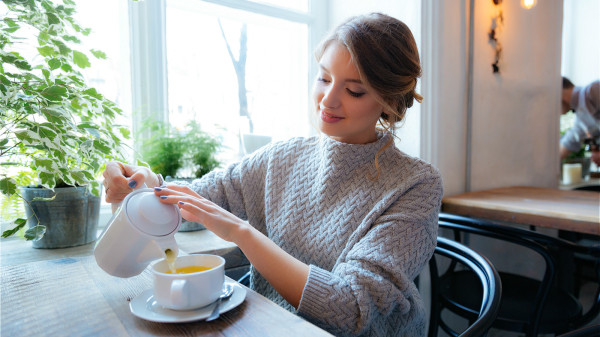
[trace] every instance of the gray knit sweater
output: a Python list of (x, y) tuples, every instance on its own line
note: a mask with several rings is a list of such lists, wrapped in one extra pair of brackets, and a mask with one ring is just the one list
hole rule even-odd
[(422, 300), (413, 281), (423, 268), (434, 251), (437, 234), (437, 219), (442, 193), (442, 185), (438, 171), (425, 162), (402, 153), (394, 146), (388, 147), (379, 157), (379, 179), (373, 179), (376, 173), (374, 162), (375, 155), (392, 135), (380, 133), (377, 142), (362, 145), (344, 144), (328, 137), (314, 138), (298, 138), (272, 144), (224, 170), (214, 171), (191, 184), (194, 190), (251, 224), (291, 255), (310, 266), (310, 272), (297, 311), (288, 303), (253, 269), (251, 280), (252, 288), (270, 299), (334, 334), (341, 336), (423, 336), (426, 329), (426, 314)]

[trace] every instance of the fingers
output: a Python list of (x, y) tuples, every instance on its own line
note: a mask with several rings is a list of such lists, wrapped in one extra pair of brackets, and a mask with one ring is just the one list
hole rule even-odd
[(210, 201), (202, 197), (192, 190), (187, 187), (178, 185), (168, 185), (165, 187), (159, 187), (155, 188), (155, 194), (159, 197), (161, 202), (167, 204), (177, 204), (181, 209), (185, 205), (192, 205), (199, 209), (201, 209), (205, 212), (210, 212), (214, 211), (216, 205)]
[(193, 204), (184, 202), (179, 202), (178, 204), (180, 208), (181, 214), (184, 219), (205, 224), (207, 223), (206, 218), (207, 213), (204, 209)]
[(120, 202), (131, 190), (128, 186), (128, 180), (126, 176), (122, 166), (124, 164), (117, 162), (110, 162), (106, 164), (106, 168), (102, 174), (104, 178), (103, 184), (105, 191), (106, 197), (106, 201), (110, 203)]
[(166, 186), (162, 187), (155, 188), (155, 195), (159, 196), (164, 195), (168, 195), (172, 194), (179, 195), (188, 195), (203, 200), (207, 200), (201, 196), (194, 191), (190, 188), (186, 186), (174, 184), (167, 184)]
[(113, 203), (121, 202), (133, 189), (142, 185), (150, 174), (152, 174), (148, 168), (135, 166), (130, 165), (114, 161), (107, 163), (106, 168), (102, 174), (104, 178), (103, 184), (106, 196), (106, 202)]
[(133, 189), (144, 184), (148, 178), (149, 174), (149, 170), (145, 170), (142, 169), (135, 171), (131, 176), (128, 182), (128, 186), (132, 189)]

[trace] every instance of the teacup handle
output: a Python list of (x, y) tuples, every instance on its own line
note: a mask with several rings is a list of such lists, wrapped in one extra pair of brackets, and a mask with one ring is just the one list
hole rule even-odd
[(184, 301), (187, 297), (185, 295), (187, 287), (187, 281), (184, 279), (176, 279), (178, 280), (174, 280), (171, 284), (171, 297), (173, 300), (173, 304), (175, 304), (179, 306), (183, 306), (184, 305)]

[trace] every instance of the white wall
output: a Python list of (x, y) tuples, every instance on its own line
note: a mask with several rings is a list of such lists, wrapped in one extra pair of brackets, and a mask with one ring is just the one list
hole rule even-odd
[(422, 141), (421, 152), (422, 157), (438, 168), (443, 175), (444, 191), (446, 195), (454, 194), (464, 191), (466, 172), (466, 157), (467, 61), (467, 21), (465, 0), (440, 1), (436, 0), (423, 0), (423, 25), (422, 32), (423, 94), (428, 99), (424, 100), (422, 110), (423, 117), (421, 121), (421, 137)]
[[(488, 41), (491, 19), (496, 12), (492, 1), (475, 1), (474, 17), (472, 121), (466, 119), (466, 98), (465, 61), (461, 57), (467, 48), (468, 0), (424, 0), (424, 20), (430, 23), (423, 31), (424, 39), (432, 47), (423, 67), (433, 69), (424, 84), (426, 93), (440, 100), (424, 108), (434, 126), (426, 136), (432, 139), (431, 150), (425, 153), (430, 161), (440, 168), (444, 179), (445, 195), (463, 192), (469, 184), (472, 191), (503, 186), (522, 185), (557, 187), (559, 174), (558, 143), (562, 9), (562, 0), (539, 1), (536, 7), (528, 11), (521, 8), (518, 0), (507, 0), (502, 3), (504, 24), (498, 36), (503, 48), (499, 74), (492, 74), (494, 51)], [(472, 127), (472, 141), (467, 145), (465, 133), (470, 122)], [(471, 162), (466, 164), (466, 151), (471, 146)], [(465, 176), (470, 164), (470, 176)]]
[[(383, 0), (374, 0), (370, 1), (358, 0), (331, 0), (329, 9), (329, 29), (332, 29), (348, 18), (352, 16), (374, 12), (380, 12), (397, 18), (405, 23), (411, 30), (417, 42), (419, 50), (421, 50), (420, 44), (421, 38), (421, 2), (417, 0), (389, 1)], [(416, 103), (407, 112), (405, 122), (401, 129), (398, 130), (397, 134), (400, 140), (396, 142), (398, 148), (410, 155), (415, 156), (420, 156), (420, 117), (421, 109), (420, 104)]]
[(491, 1), (476, 1), (475, 12), (473, 119), (473, 132), (471, 174), (472, 190), (514, 185), (525, 185), (549, 187), (556, 187), (558, 183), (559, 165), (558, 152), (561, 80), (560, 69), (562, 15), (562, 0), (539, 1), (537, 6), (530, 10), (523, 10), (517, 0), (502, 2), (504, 24), (499, 34), (503, 49), (499, 75), (492, 73), (493, 49), (489, 44), (486, 32), (489, 28), (494, 5)]

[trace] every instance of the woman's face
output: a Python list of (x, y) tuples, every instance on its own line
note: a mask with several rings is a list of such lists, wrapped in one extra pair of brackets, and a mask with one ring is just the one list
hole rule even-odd
[(318, 118), (318, 126), (321, 131), (337, 141), (354, 144), (366, 144), (376, 140), (376, 124), (383, 111), (383, 107), (375, 100), (376, 94), (367, 90), (360, 80), (357, 68), (352, 61), (349, 53), (343, 45), (337, 42), (332, 42), (326, 49), (319, 63), (320, 68), (317, 80), (313, 89), (313, 96), (315, 101)]

